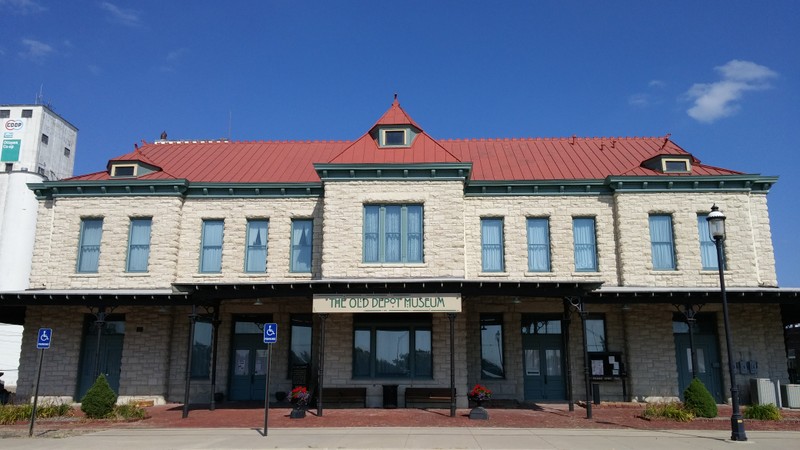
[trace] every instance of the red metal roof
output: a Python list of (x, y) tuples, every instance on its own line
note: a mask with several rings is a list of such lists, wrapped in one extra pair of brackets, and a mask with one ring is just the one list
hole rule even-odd
[[(303, 183), (320, 181), (313, 163), (346, 164), (402, 164), (472, 162), (471, 180), (482, 181), (603, 179), (608, 176), (662, 176), (666, 174), (642, 166), (643, 162), (660, 155), (691, 155), (667, 137), (512, 139), (479, 139), (435, 140), (422, 130), (402, 109), (396, 99), (394, 103), (369, 132), (355, 141), (263, 141), (253, 142), (199, 141), (160, 142), (144, 145), (133, 152), (114, 158), (109, 162), (138, 160), (162, 169), (138, 179), (186, 179), (193, 182), (264, 183)], [(370, 132), (383, 125), (412, 125), (420, 131), (410, 147), (380, 148)], [(692, 157), (692, 172), (684, 175), (734, 175), (740, 172), (705, 165)], [(110, 180), (106, 171), (74, 177), (70, 180)]]

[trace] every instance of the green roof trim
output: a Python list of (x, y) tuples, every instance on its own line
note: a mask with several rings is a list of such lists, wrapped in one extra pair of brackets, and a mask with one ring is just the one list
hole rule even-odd
[(539, 181), (478, 181), (470, 182), (465, 188), (465, 196), (487, 196), (492, 197), (496, 196), (561, 195), (594, 195), (609, 194), (613, 192), (605, 184), (603, 180), (543, 180)]
[(612, 176), (605, 178), (609, 186), (614, 192), (689, 192), (694, 191), (717, 192), (742, 192), (767, 193), (772, 186), (778, 181), (778, 176), (763, 176), (756, 174), (738, 175), (692, 176)]
[(58, 197), (106, 197), (129, 196), (177, 196), (193, 198), (254, 198), (321, 197), (323, 191), (321, 183), (189, 183), (186, 179), (170, 180), (141, 180), (127, 179), (125, 180), (76, 181), (57, 181), (27, 184), (39, 200), (50, 199)]
[(468, 181), (472, 167), (472, 163), (423, 163), (419, 164), (313, 164), (320, 179), (326, 182), (335, 181), (372, 180), (394, 181), (417, 180), (451, 180)]

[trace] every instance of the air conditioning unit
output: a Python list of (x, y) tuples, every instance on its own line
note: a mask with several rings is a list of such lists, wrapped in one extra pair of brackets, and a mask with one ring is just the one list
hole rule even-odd
[(771, 403), (777, 406), (778, 404), (775, 391), (775, 387), (769, 378), (751, 378), (751, 383), (750, 387), (752, 404), (767, 404)]
[(784, 406), (790, 408), (800, 408), (800, 384), (789, 384), (781, 386), (781, 392)]

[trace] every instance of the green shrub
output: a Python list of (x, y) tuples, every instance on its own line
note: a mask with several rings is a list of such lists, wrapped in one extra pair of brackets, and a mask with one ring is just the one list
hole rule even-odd
[(776, 405), (770, 403), (768, 404), (752, 405), (744, 408), (743, 417), (747, 419), (760, 420), (781, 420), (782, 416)]
[(72, 408), (70, 404), (62, 403), (55, 403), (51, 404), (48, 404), (37, 406), (37, 418), (48, 418), (66, 416), (72, 414)]
[(691, 421), (694, 417), (692, 413), (684, 409), (680, 403), (674, 402), (668, 403), (656, 403), (647, 405), (643, 414), (643, 417), (647, 419), (660, 418), (674, 420), (680, 422), (686, 422)]
[(113, 412), (117, 397), (116, 393), (112, 390), (103, 374), (100, 375), (88, 391), (81, 401), (81, 410), (85, 413), (87, 417), (96, 419), (109, 417)]
[(690, 384), (684, 392), (684, 409), (699, 417), (712, 418), (717, 417), (718, 411), (716, 403), (712, 395), (704, 385), (698, 378), (694, 378)]
[(137, 420), (144, 419), (146, 416), (145, 410), (139, 406), (135, 403), (131, 402), (131, 403), (121, 405), (117, 405), (114, 409), (114, 416), (120, 419), (129, 420)]

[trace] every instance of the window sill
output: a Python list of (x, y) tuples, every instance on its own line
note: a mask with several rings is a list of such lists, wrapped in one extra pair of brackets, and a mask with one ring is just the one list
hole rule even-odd
[(526, 277), (534, 277), (549, 276), (553, 276), (555, 272), (549, 271), (543, 271), (531, 272), (529, 271), (524, 273), (525, 278)]
[(649, 272), (651, 275), (663, 277), (684, 276), (685, 274), (683, 271), (666, 269), (662, 270), (650, 269)]
[(507, 272), (479, 272), (477, 277), (498, 277), (507, 278), (511, 275)]
[(213, 273), (197, 273), (192, 275), (192, 277), (197, 278), (218, 278), (223, 276), (223, 272), (217, 272)]
[(71, 278), (99, 278), (100, 274), (96, 272), (91, 272), (93, 273), (75, 273), (70, 275)]
[(261, 278), (269, 276), (269, 273), (265, 272), (261, 273), (261, 272), (256, 273), (254, 272), (245, 272), (240, 275), (240, 276), (244, 278)]
[(421, 263), (402, 263), (404, 262), (392, 263), (381, 262), (373, 263), (363, 263), (363, 262), (358, 265), (359, 268), (427, 268), (428, 264), (423, 262)]
[(291, 278), (296, 278), (311, 279), (313, 274), (310, 272), (301, 272), (303, 273), (295, 272), (289, 272), (286, 276), (286, 277)]
[(148, 272), (124, 272), (121, 277), (130, 278), (145, 277), (149, 277), (151, 274)]
[(575, 277), (588, 277), (592, 278), (596, 277), (600, 277), (604, 274), (598, 271), (590, 271), (592, 272), (586, 271), (587, 272), (580, 271), (582, 272), (572, 272), (572, 276)]

